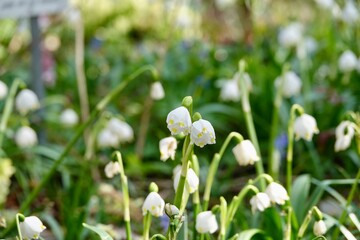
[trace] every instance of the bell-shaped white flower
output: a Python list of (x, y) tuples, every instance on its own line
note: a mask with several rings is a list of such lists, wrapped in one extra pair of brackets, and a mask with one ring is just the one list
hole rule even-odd
[(295, 47), (302, 41), (303, 33), (303, 27), (300, 23), (296, 22), (290, 24), (284, 28), (280, 30), (278, 37), (278, 40), (281, 46), (286, 48)]
[(40, 233), (46, 229), (46, 228), (38, 217), (34, 216), (28, 216), (30, 217), (25, 217), (25, 220), (19, 224), (21, 233), (24, 240), (39, 239), (39, 237)]
[(254, 146), (250, 140), (243, 140), (235, 146), (232, 150), (234, 155), (240, 166), (245, 166), (255, 164), (253, 163), (257, 161), (261, 159), (260, 158), (258, 155)]
[(156, 217), (162, 216), (164, 213), (165, 202), (159, 194), (155, 192), (150, 192), (148, 196), (146, 198), (143, 204), (142, 209), (143, 215), (144, 215), (148, 212), (150, 212), (150, 214)]
[(337, 152), (342, 151), (347, 149), (351, 144), (352, 139), (355, 133), (355, 124), (349, 121), (342, 121), (337, 127), (335, 132), (336, 134), (335, 151)]
[(25, 126), (21, 126), (17, 131), (15, 135), (15, 141), (18, 146), (22, 148), (31, 147), (37, 144), (38, 141), (36, 133), (31, 127)]
[(294, 124), (294, 129), (295, 137), (297, 140), (301, 138), (305, 140), (310, 141), (312, 140), (313, 134), (315, 134), (319, 133), (319, 132), (315, 118), (310, 115), (306, 114), (302, 114), (302, 115), (296, 118)]
[(182, 133), (186, 135), (189, 134), (191, 127), (192, 124), (190, 114), (187, 108), (186, 108), (182, 106), (171, 111), (168, 115), (166, 120), (168, 129), (170, 130), (172, 135), (174, 135)]
[(271, 206), (271, 202), (269, 197), (266, 193), (260, 192), (255, 195), (250, 199), (250, 203), (252, 207), (252, 212), (255, 212), (256, 210), (263, 211), (267, 208)]
[(289, 71), (284, 74), (284, 80), (282, 76), (277, 77), (275, 81), (275, 86), (279, 89), (282, 83), (282, 95), (287, 98), (298, 95), (300, 93), (302, 84), (300, 77), (294, 72), (293, 71)]
[(241, 97), (240, 92), (240, 91), (237, 80), (235, 79), (232, 79), (228, 80), (223, 80), (222, 85), (220, 92), (220, 99), (223, 101), (232, 101), (236, 102), (240, 100)]
[[(189, 168), (187, 171), (186, 181), (185, 185), (185, 189), (189, 194), (193, 193), (198, 189), (199, 183), (199, 179), (193, 169)], [(179, 182), (181, 175), (181, 166), (179, 166), (174, 169), (174, 187), (175, 191), (177, 190)]]
[(119, 145), (119, 141), (118, 137), (107, 128), (103, 129), (98, 133), (97, 139), (97, 143), (98, 147), (103, 148), (112, 147), (116, 147)]
[(206, 120), (202, 119), (201, 119), (197, 121), (196, 121), (192, 124), (190, 136), (191, 141), (196, 145), (200, 147), (204, 147), (207, 144), (215, 144), (215, 134), (214, 129), (210, 122)]
[(327, 228), (325, 222), (322, 220), (318, 220), (320, 221), (315, 221), (313, 229), (313, 231), (316, 236), (321, 236), (325, 234), (327, 230)]
[(77, 123), (78, 125), (79, 118), (77, 113), (72, 109), (68, 108), (63, 111), (60, 116), (60, 121), (64, 126), (71, 127), (76, 125)]
[(7, 86), (4, 82), (0, 81), (0, 100), (4, 99), (7, 95), (8, 91), (8, 87)]
[(343, 52), (339, 58), (338, 63), (339, 70), (344, 73), (353, 71), (357, 66), (357, 58), (355, 54), (350, 50), (347, 50)]
[(106, 177), (111, 178), (112, 178), (116, 175), (120, 173), (120, 166), (119, 162), (115, 162), (111, 161), (105, 166), (105, 169), (104, 169)]
[(218, 224), (216, 218), (216, 216), (210, 211), (206, 211), (199, 213), (196, 218), (196, 228), (197, 232), (202, 233), (200, 234), (208, 233), (212, 234), (218, 230)]
[(107, 128), (115, 135), (117, 136), (118, 140), (119, 143), (123, 143), (132, 141), (134, 138), (134, 133), (132, 127), (127, 123), (118, 119), (119, 118), (111, 118), (108, 123), (108, 124)]
[(18, 110), (20, 114), (24, 115), (31, 111), (38, 109), (40, 106), (39, 100), (36, 94), (32, 91), (28, 89), (23, 89), (25, 90), (20, 91), (16, 97), (15, 102), (16, 109)]
[(153, 83), (152, 83), (150, 91), (150, 95), (152, 99), (156, 100), (160, 100), (164, 98), (165, 97), (165, 93), (162, 85), (161, 82), (157, 81)]
[(297, 56), (301, 59), (302, 59), (309, 55), (313, 53), (317, 50), (318, 46), (318, 44), (314, 38), (307, 36), (309, 37), (305, 37), (303, 41), (298, 45), (297, 46)]
[(174, 160), (177, 147), (177, 142), (175, 138), (173, 137), (167, 137), (162, 139), (161, 139), (159, 143), (160, 155), (160, 160), (165, 161), (170, 158), (173, 160)]
[(351, 24), (355, 23), (359, 20), (360, 16), (358, 9), (354, 2), (351, 0), (347, 0), (344, 8), (342, 12), (342, 17), (343, 21), (349, 24)]
[(289, 200), (289, 196), (285, 188), (281, 185), (275, 182), (273, 182), (269, 184), (266, 189), (265, 192), (268, 196), (270, 198), (271, 202), (277, 203), (277, 204), (281, 205), (285, 204), (285, 201)]

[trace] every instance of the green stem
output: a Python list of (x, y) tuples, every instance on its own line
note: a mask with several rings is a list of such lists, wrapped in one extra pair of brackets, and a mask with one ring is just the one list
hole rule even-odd
[(151, 219), (152, 217), (150, 213), (148, 211), (144, 217), (143, 222), (143, 240), (149, 240), (149, 235), (151, 223)]
[[(198, 233), (196, 230), (196, 218), (199, 213), (200, 212), (201, 212), (200, 198), (199, 194), (199, 190), (197, 189), (193, 194), (193, 201), (194, 209), (193, 216), (194, 220), (193, 229), (193, 235), (192, 239), (196, 240), (197, 238)], [(193, 155), (192, 158), (192, 167), (197, 176), (199, 176), (199, 166), (198, 159), (196, 155)]]
[(300, 240), (304, 235), (312, 218), (312, 216), (315, 216), (316, 219), (322, 218), (322, 214), (321, 213), (316, 206), (313, 206), (308, 212), (308, 213), (303, 221), (302, 225), (300, 227), (297, 235), (297, 239)]
[(292, 221), (292, 218), (293, 212), (291, 207), (288, 208), (287, 220), (287, 224), (285, 232), (284, 240), (291, 240), (292, 224), (291, 225)]
[(225, 240), (226, 238), (226, 233), (227, 213), (227, 203), (225, 199), (226, 198), (220, 197), (220, 211), (221, 209), (220, 216), (220, 229), (219, 240)]
[(20, 228), (20, 223), (19, 219), (20, 217), (24, 218), (24, 216), (22, 214), (18, 213), (16, 215), (16, 221), (17, 229), (19, 237), (20, 240), (23, 240), (22, 235)]
[[(67, 155), (81, 136), (86, 128), (95, 120), (99, 113), (101, 113), (110, 102), (117, 97), (126, 86), (140, 75), (146, 71), (151, 71), (154, 76), (158, 76), (155, 74), (156, 70), (152, 66), (148, 65), (140, 68), (123, 81), (100, 101), (92, 112), (90, 116), (87, 121), (82, 124), (78, 129), (73, 137), (67, 145), (59, 157), (54, 163), (48, 172), (44, 176), (41, 181), (32, 191), (23, 202), (20, 207), (19, 212), (23, 212), (30, 207), (30, 205), (38, 195), (57, 170), (59, 166), (64, 160)], [(13, 229), (14, 225), (14, 221), (8, 225), (10, 226), (1, 234), (4, 236)]]

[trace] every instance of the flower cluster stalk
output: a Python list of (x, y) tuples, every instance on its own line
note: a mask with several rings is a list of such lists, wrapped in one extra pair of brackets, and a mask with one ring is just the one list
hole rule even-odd
[(152, 216), (151, 215), (149, 212), (147, 212), (144, 217), (143, 222), (143, 240), (149, 240), (149, 236), (151, 223)]
[(312, 217), (316, 217), (314, 218), (317, 219), (321, 220), (322, 218), (322, 216), (320, 210), (315, 206), (308, 211), (308, 213), (303, 221), (302, 225), (300, 227), (298, 232), (297, 237), (298, 240), (302, 239), (305, 233), (312, 218)]
[(23, 222), (25, 218), (24, 215), (23, 215), (19, 213), (17, 213), (16, 216), (16, 222), (18, 234), (20, 240), (23, 240), (21, 231), (20, 226), (20, 218), (21, 218)]

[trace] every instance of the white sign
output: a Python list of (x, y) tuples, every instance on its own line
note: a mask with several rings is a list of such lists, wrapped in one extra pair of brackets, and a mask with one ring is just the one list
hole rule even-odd
[(49, 14), (55, 13), (64, 10), (67, 6), (67, 0), (0, 0), (0, 18), (25, 18), (33, 16)]

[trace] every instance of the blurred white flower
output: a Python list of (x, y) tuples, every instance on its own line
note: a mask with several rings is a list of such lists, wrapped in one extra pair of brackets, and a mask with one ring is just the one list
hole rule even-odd
[(321, 8), (331, 10), (334, 4), (334, 1), (332, 0), (315, 0), (316, 2)]
[(250, 203), (252, 207), (252, 211), (253, 213), (257, 210), (261, 211), (261, 212), (265, 210), (267, 208), (271, 206), (271, 202), (269, 197), (266, 193), (260, 192), (255, 195), (250, 199)]
[(15, 141), (18, 146), (22, 148), (31, 147), (37, 144), (38, 141), (36, 133), (33, 129), (27, 126), (21, 126), (17, 131), (15, 135)]
[[(198, 189), (199, 183), (199, 179), (193, 169), (189, 168), (187, 171), (186, 181), (185, 185), (185, 189), (189, 194), (193, 193)], [(181, 165), (180, 167), (176, 167), (174, 170), (174, 187), (175, 191), (177, 190), (179, 182), (181, 175)]]
[(170, 158), (173, 160), (174, 160), (177, 147), (177, 142), (175, 138), (173, 137), (167, 137), (162, 139), (161, 139), (159, 143), (160, 155), (160, 160), (165, 161)]
[(119, 145), (119, 141), (117, 136), (111, 132), (108, 128), (103, 128), (98, 134), (97, 139), (97, 143), (98, 147), (102, 148), (113, 147), (115, 148), (116, 147)]
[(72, 24), (74, 24), (78, 23), (81, 19), (81, 13), (79, 9), (73, 8), (69, 8), (66, 12), (67, 17), (68, 21)]
[(332, 16), (336, 19), (339, 20), (342, 18), (342, 11), (339, 5), (335, 3), (334, 3), (331, 9)]
[(218, 224), (216, 218), (216, 216), (210, 211), (206, 211), (199, 213), (196, 218), (196, 229), (200, 234), (208, 233), (212, 234), (218, 230)]
[(25, 115), (30, 111), (38, 109), (40, 106), (39, 100), (36, 94), (32, 91), (28, 89), (23, 89), (25, 90), (20, 91), (16, 97), (15, 102), (16, 109), (18, 110), (20, 114)]
[(6, 84), (2, 81), (0, 81), (0, 100), (4, 99), (7, 95), (8, 91), (8, 88)]
[(271, 182), (267, 187), (265, 191), (265, 192), (268, 196), (270, 198), (271, 202), (277, 203), (277, 204), (281, 205), (285, 204), (285, 201), (289, 200), (289, 196), (285, 188), (281, 185), (275, 182)]
[(327, 228), (324, 221), (322, 220), (318, 220), (320, 221), (315, 221), (313, 231), (316, 236), (320, 236), (325, 234), (327, 230)]
[(24, 240), (39, 239), (39, 237), (40, 233), (46, 229), (46, 228), (38, 217), (34, 216), (28, 216), (30, 217), (25, 217), (25, 219), (24, 221), (19, 223), (22, 236)]
[(74, 126), (78, 123), (79, 119), (78, 115), (73, 109), (67, 108), (61, 113), (60, 118), (60, 122), (65, 126), (70, 127)]
[(172, 135), (183, 133), (186, 135), (189, 134), (191, 127), (192, 124), (190, 114), (187, 108), (186, 108), (182, 106), (171, 111), (168, 115), (166, 120), (168, 129), (170, 130)]
[(143, 203), (142, 210), (144, 216), (147, 212), (150, 212), (150, 214), (156, 217), (162, 216), (164, 212), (165, 202), (158, 193), (154, 192), (150, 192)]
[(359, 74), (360, 72), (360, 57), (357, 61), (356, 69)]
[(282, 93), (284, 97), (289, 98), (293, 96), (295, 96), (299, 94), (301, 90), (302, 83), (300, 78), (296, 73), (292, 71), (287, 71), (289, 72), (284, 73), (284, 79), (282, 79), (282, 76), (277, 77), (275, 80), (275, 86), (278, 88), (280, 88), (282, 83)]
[(111, 178), (113, 178), (115, 175), (120, 174), (120, 166), (119, 162), (115, 162), (111, 161), (105, 166), (105, 169), (104, 170), (106, 177)]
[(202, 119), (201, 119), (197, 121), (196, 121), (192, 124), (190, 136), (191, 141), (196, 145), (200, 147), (204, 147), (207, 144), (215, 144), (215, 134), (214, 129), (210, 122), (206, 120)]
[(309, 55), (314, 53), (317, 50), (318, 46), (317, 42), (314, 38), (307, 36), (309, 37), (305, 37), (303, 41), (298, 45), (297, 46), (297, 56), (300, 58), (304, 58)]
[(255, 164), (253, 163), (261, 159), (258, 156), (254, 146), (250, 140), (243, 140), (235, 146), (232, 150), (234, 155), (240, 166), (245, 166)]
[(294, 124), (294, 131), (295, 137), (297, 140), (301, 138), (305, 139), (303, 140), (311, 141), (313, 136), (313, 134), (315, 134), (319, 133), (319, 132), (315, 118), (310, 115), (306, 114), (302, 114), (302, 115), (296, 118)]
[(11, 176), (15, 173), (15, 169), (12, 164), (11, 160), (6, 158), (1, 158), (0, 161), (0, 205), (1, 205), (6, 202), (6, 198), (9, 192), (9, 188), (11, 183)]
[(132, 141), (134, 138), (134, 133), (132, 127), (127, 123), (118, 119), (119, 118), (111, 118), (108, 123), (107, 127), (118, 139), (118, 143), (123, 143)]
[(344, 8), (342, 12), (342, 17), (343, 21), (349, 24), (352, 24), (358, 21), (360, 16), (359, 12), (356, 5), (355, 4), (352, 0), (347, 0)]
[(161, 82), (157, 81), (153, 83), (152, 83), (150, 91), (150, 95), (152, 99), (156, 100), (160, 100), (164, 98), (165, 97), (165, 93), (162, 85)]
[(357, 65), (357, 58), (355, 54), (350, 50), (345, 50), (347, 51), (343, 52), (339, 58), (338, 62), (338, 66), (341, 72), (349, 72), (355, 69)]
[[(220, 99), (223, 101), (232, 101), (236, 102), (240, 100), (241, 96), (241, 92), (239, 86), (239, 73), (236, 73), (233, 77), (232, 79), (228, 79), (220, 80), (219, 79), (218, 84), (221, 88), (220, 93)], [(244, 73), (243, 75), (245, 82), (248, 91), (251, 91), (253, 87), (252, 85), (252, 81), (248, 73)]]
[(301, 43), (303, 36), (303, 25), (297, 22), (293, 22), (288, 25), (280, 30), (278, 37), (279, 44), (283, 47), (288, 48), (295, 47), (299, 44)]
[(352, 139), (355, 133), (355, 124), (349, 121), (342, 121), (337, 127), (335, 132), (336, 136), (335, 148), (335, 152), (337, 152), (345, 150), (350, 146)]

